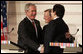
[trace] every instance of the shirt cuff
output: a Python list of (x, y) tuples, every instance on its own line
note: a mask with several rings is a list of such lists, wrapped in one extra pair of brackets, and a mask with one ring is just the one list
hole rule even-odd
[(43, 45), (42, 43), (38, 49), (38, 51), (41, 51), (41, 49), (43, 46)]

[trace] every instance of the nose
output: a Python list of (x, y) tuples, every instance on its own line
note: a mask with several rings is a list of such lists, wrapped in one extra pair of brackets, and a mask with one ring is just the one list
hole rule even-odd
[(33, 13), (35, 16), (37, 12), (35, 11), (33, 11)]

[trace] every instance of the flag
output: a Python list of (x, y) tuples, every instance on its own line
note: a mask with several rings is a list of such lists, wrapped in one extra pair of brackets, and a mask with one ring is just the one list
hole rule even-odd
[(1, 1), (1, 40), (7, 40), (8, 39), (7, 35), (8, 31), (7, 24), (7, 5), (6, 1)]

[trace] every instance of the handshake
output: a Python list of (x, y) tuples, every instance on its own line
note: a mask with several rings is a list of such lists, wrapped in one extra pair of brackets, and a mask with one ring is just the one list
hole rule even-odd
[(40, 52), (40, 53), (44, 53), (44, 47), (42, 43), (38, 49)]

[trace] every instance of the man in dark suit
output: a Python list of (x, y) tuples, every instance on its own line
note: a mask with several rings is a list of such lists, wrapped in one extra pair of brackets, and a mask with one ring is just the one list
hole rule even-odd
[(36, 8), (35, 4), (29, 3), (27, 5), (26, 3), (25, 10), (26, 16), (20, 23), (18, 27), (18, 45), (19, 45), (24, 48), (26, 49), (25, 52), (26, 53), (39, 53), (41, 47), (40, 44), (42, 44), (41, 35), (42, 31), (41, 33), (42, 30), (40, 24), (40, 22), (39, 21), (35, 19), (36, 13)]
[(45, 23), (46, 23), (48, 24), (44, 25), (42, 32), (43, 33), (42, 36), (43, 38), (42, 39), (44, 44), (44, 39), (45, 29), (46, 29), (48, 25), (51, 20), (51, 10), (53, 9), (46, 9), (44, 12), (44, 17)]
[(55, 47), (49, 46), (49, 43), (52, 42), (69, 42), (67, 38), (65, 36), (66, 32), (69, 32), (69, 29), (67, 25), (62, 18), (63, 18), (65, 11), (65, 10), (64, 6), (60, 5), (61, 4), (56, 4), (55, 6), (54, 4), (53, 10), (51, 14), (52, 15), (52, 19), (49, 23), (46, 29), (45, 30), (44, 43), (44, 53), (63, 53), (63, 49), (62, 49), (59, 47)]

